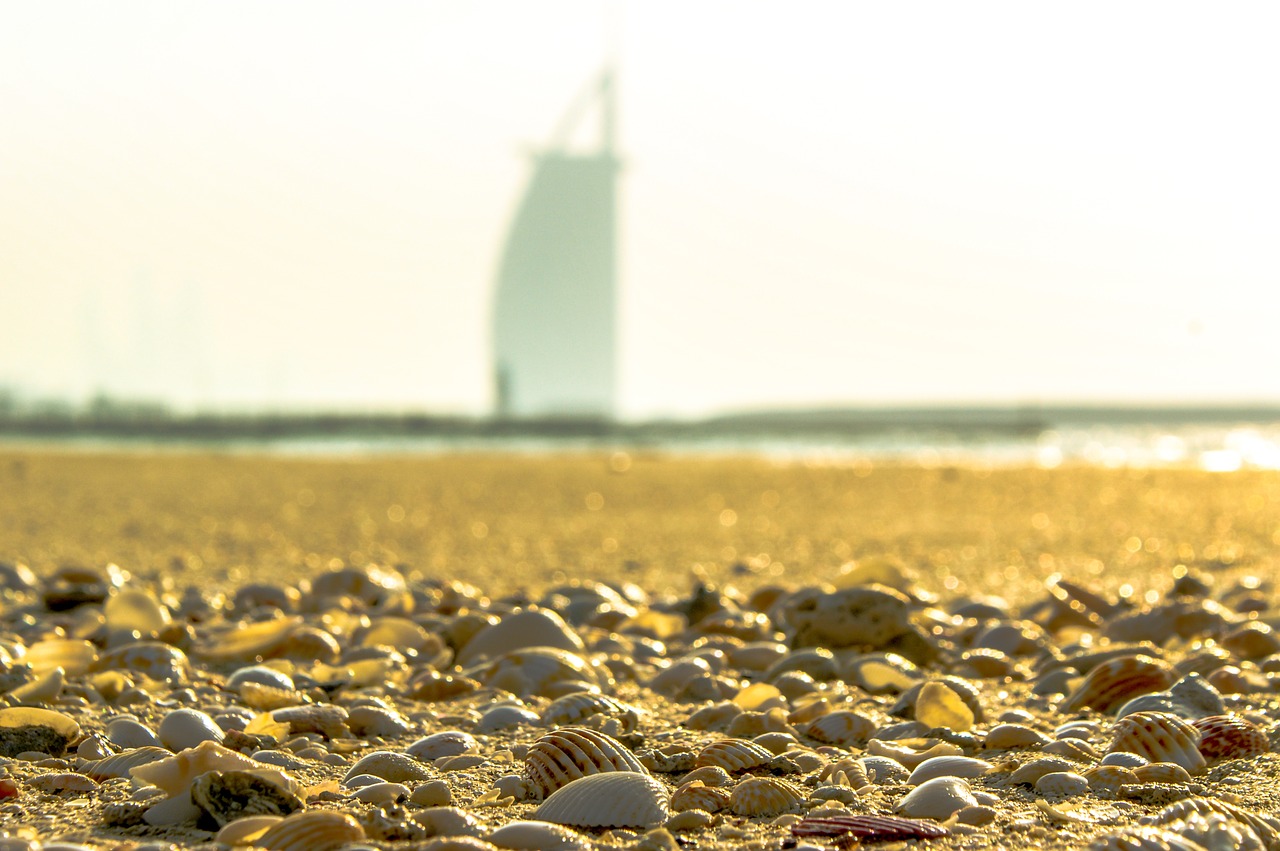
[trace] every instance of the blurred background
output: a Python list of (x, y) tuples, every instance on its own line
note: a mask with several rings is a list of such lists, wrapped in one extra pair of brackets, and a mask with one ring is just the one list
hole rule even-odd
[[(0, 176), (0, 406), (9, 411), (139, 408), (175, 415), (332, 412), (442, 416), (585, 414), (629, 422), (753, 411), (902, 407), (995, 408), (1033, 430), (1054, 406), (1231, 406), (1264, 421), (1280, 397), (1273, 328), (1279, 312), (1280, 118), (1272, 107), (1280, 57), (1271, 47), (1280, 9), (1261, 2), (1210, 8), (1150, 3), (819, 4), (627, 2), (285, 3), (11, 3), (0, 10), (0, 82), (6, 125)], [(521, 407), (522, 363), (502, 364), (504, 333), (512, 351), (561, 351), (559, 363), (595, 364), (597, 390), (557, 407), (555, 391)], [(596, 260), (565, 293), (549, 283), (584, 256)], [(503, 287), (523, 293), (506, 309), (516, 331), (502, 331)]]

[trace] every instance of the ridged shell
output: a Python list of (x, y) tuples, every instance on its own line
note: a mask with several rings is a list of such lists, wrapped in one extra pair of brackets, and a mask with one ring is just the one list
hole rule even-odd
[(1182, 836), (1198, 843), (1206, 849), (1230, 849), (1230, 851), (1265, 851), (1265, 847), (1257, 832), (1247, 825), (1226, 816), (1216, 813), (1207, 814), (1194, 813), (1183, 820), (1170, 825), (1172, 830)]
[(876, 732), (877, 726), (874, 721), (852, 711), (840, 710), (820, 716), (803, 729), (806, 736), (821, 742), (845, 746), (864, 743)]
[(1114, 739), (1107, 752), (1124, 751), (1136, 753), (1154, 762), (1172, 762), (1180, 765), (1193, 775), (1202, 774), (1206, 769), (1206, 763), (1198, 748), (1201, 733), (1187, 721), (1168, 713), (1138, 712), (1117, 721), (1113, 728)]
[(648, 775), (629, 771), (615, 771), (579, 778), (556, 790), (533, 813), (535, 819), (577, 827), (631, 827), (650, 829), (665, 821), (670, 796), (663, 784)]
[(602, 716), (617, 721), (619, 733), (628, 733), (634, 730), (639, 722), (639, 714), (636, 708), (606, 695), (583, 691), (571, 693), (552, 701), (542, 713), (540, 723), (546, 726), (557, 727), (582, 723), (587, 719)]
[(1269, 752), (1270, 744), (1268, 737), (1261, 728), (1244, 718), (1232, 715), (1217, 715), (1193, 721), (1193, 726), (1202, 733), (1198, 749), (1207, 760), (1246, 758)]
[(734, 738), (729, 738), (713, 742), (702, 748), (695, 757), (695, 766), (718, 766), (731, 773), (747, 771), (768, 763), (773, 759), (773, 754), (765, 748), (749, 740)]
[(694, 780), (683, 784), (675, 790), (671, 798), (670, 807), (674, 812), (680, 812), (692, 809), (699, 809), (709, 813), (714, 813), (724, 809), (729, 806), (731, 795), (729, 791), (723, 788), (707, 786), (702, 781)]
[(364, 830), (351, 816), (338, 812), (315, 810), (292, 814), (275, 824), (255, 840), (255, 845), (273, 851), (333, 851), (348, 843), (359, 842), (365, 838)]
[(935, 838), (947, 835), (947, 829), (930, 822), (892, 816), (870, 815), (843, 815), (821, 816), (809, 815), (791, 826), (792, 835), (798, 837), (838, 837), (849, 836), (858, 840), (879, 841), (901, 841), (919, 838)]
[(730, 796), (729, 807), (735, 814), (749, 818), (774, 816), (797, 809), (806, 798), (806, 794), (804, 790), (786, 781), (773, 777), (749, 777), (737, 783)]
[(1131, 769), (1134, 775), (1140, 783), (1186, 784), (1191, 782), (1192, 778), (1185, 768), (1174, 763), (1164, 762), (1154, 762)]
[(1258, 836), (1270, 851), (1280, 850), (1280, 821), (1274, 817), (1249, 811), (1218, 799), (1200, 797), (1181, 800), (1169, 805), (1159, 812), (1139, 820), (1145, 825), (1164, 826), (1187, 820), (1190, 816), (1197, 813), (1206, 815), (1218, 813), (1250, 827)]
[(1203, 846), (1179, 834), (1161, 828), (1145, 826), (1128, 827), (1112, 834), (1099, 838), (1088, 846), (1089, 851), (1207, 851)]
[(500, 848), (519, 849), (537, 849), (541, 851), (589, 851), (591, 844), (586, 838), (561, 825), (536, 821), (515, 821), (507, 824), (493, 832), (488, 838), (492, 845)]
[(647, 775), (648, 771), (628, 748), (608, 735), (586, 728), (568, 727), (542, 736), (530, 747), (525, 759), (525, 773), (535, 800), (551, 794), (572, 781), (584, 777), (607, 772), (634, 772)]
[(1116, 765), (1099, 765), (1085, 771), (1083, 775), (1086, 779), (1090, 789), (1096, 793), (1107, 793), (1113, 795), (1117, 794), (1123, 787), (1140, 783), (1133, 770), (1127, 767)]
[(912, 818), (928, 818), (944, 820), (964, 807), (975, 806), (978, 802), (967, 782), (961, 778), (949, 777), (939, 777), (928, 781), (915, 788), (899, 802), (894, 810)]
[(99, 782), (113, 778), (130, 777), (132, 769), (163, 759), (171, 758), (173, 754), (163, 747), (147, 746), (118, 753), (86, 764), (82, 770), (87, 776)]
[(1139, 654), (1112, 659), (1095, 666), (1059, 707), (1061, 712), (1068, 713), (1091, 708), (1103, 713), (1109, 713), (1137, 695), (1162, 691), (1170, 687), (1180, 676), (1169, 663)]
[(479, 743), (471, 734), (458, 730), (447, 730), (432, 734), (417, 740), (405, 748), (405, 752), (416, 759), (427, 762), (443, 757), (457, 755), (473, 751), (479, 747)]
[(916, 786), (938, 777), (949, 777), (970, 778), (984, 775), (994, 768), (993, 764), (984, 760), (963, 756), (950, 755), (931, 758), (924, 761), (915, 767), (907, 781), (909, 785)]

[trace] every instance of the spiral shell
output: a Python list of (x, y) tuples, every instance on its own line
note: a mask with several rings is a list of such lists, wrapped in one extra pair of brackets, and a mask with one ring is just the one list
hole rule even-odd
[(540, 723), (545, 726), (556, 727), (582, 723), (600, 716), (616, 721), (618, 733), (628, 733), (636, 729), (639, 722), (639, 713), (636, 708), (606, 695), (583, 691), (579, 691), (557, 698), (542, 713)]
[(615, 771), (581, 777), (570, 782), (553, 792), (534, 812), (534, 819), (578, 827), (635, 827), (649, 829), (661, 824), (667, 816), (669, 795), (663, 784), (648, 775), (630, 771)]
[(870, 719), (851, 711), (842, 710), (825, 714), (812, 721), (804, 730), (806, 735), (817, 741), (844, 746), (865, 742), (876, 732), (877, 724)]
[(647, 775), (648, 771), (628, 748), (606, 734), (582, 727), (567, 727), (540, 737), (530, 748), (525, 759), (525, 775), (534, 798), (539, 799), (580, 778), (607, 772), (632, 772)]
[(1246, 758), (1266, 753), (1270, 750), (1270, 743), (1266, 734), (1261, 728), (1244, 718), (1233, 715), (1217, 715), (1193, 721), (1193, 726), (1202, 733), (1198, 749), (1207, 760)]
[(1166, 662), (1140, 654), (1113, 658), (1095, 666), (1084, 679), (1061, 704), (1060, 711), (1068, 713), (1090, 708), (1108, 714), (1135, 696), (1167, 689), (1179, 678), (1176, 670)]
[(775, 777), (748, 777), (738, 783), (730, 794), (729, 807), (733, 813), (746, 817), (766, 817), (779, 815), (797, 808), (806, 799), (806, 793), (797, 786)]
[(695, 758), (695, 766), (718, 766), (731, 773), (747, 771), (768, 763), (773, 759), (773, 754), (765, 748), (749, 740), (734, 738), (727, 738), (708, 744), (699, 751)]
[(961, 778), (951, 777), (937, 777), (916, 787), (899, 802), (895, 810), (911, 818), (928, 818), (944, 820), (959, 810), (969, 806), (975, 806), (978, 802), (967, 782)]
[(365, 832), (351, 816), (338, 812), (315, 810), (295, 813), (272, 825), (268, 830), (255, 840), (255, 845), (273, 851), (333, 851), (348, 843), (358, 842), (365, 838)]
[(722, 788), (707, 786), (701, 781), (696, 780), (686, 782), (676, 789), (671, 798), (670, 806), (673, 811), (678, 812), (694, 809), (699, 809), (709, 813), (719, 812), (729, 806), (731, 795), (729, 791)]
[(1113, 728), (1114, 739), (1107, 752), (1124, 751), (1136, 753), (1154, 762), (1172, 762), (1180, 765), (1193, 775), (1205, 773), (1206, 763), (1198, 748), (1201, 732), (1183, 719), (1168, 713), (1150, 712), (1137, 712), (1117, 721)]

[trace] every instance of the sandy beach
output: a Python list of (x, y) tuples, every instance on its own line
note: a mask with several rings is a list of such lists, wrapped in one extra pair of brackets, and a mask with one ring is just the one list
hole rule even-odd
[[(263, 660), (297, 679), (296, 698), (305, 705), (374, 706), (404, 723), (377, 734), (353, 727), (334, 734), (272, 728), (285, 770), (306, 790), (306, 809), (348, 812), (365, 833), (349, 847), (490, 847), (491, 829), (532, 815), (537, 801), (505, 794), (534, 743), (557, 725), (483, 728), (472, 765), (452, 770), (428, 760), (404, 784), (407, 791), (443, 779), (448, 801), (482, 821), (481, 838), (445, 845), (439, 834), (376, 832), (376, 796), (360, 801), (342, 781), (355, 760), (449, 730), (474, 734), (497, 703), (540, 716), (567, 685), (513, 691), (508, 680), (456, 662), (467, 646), (449, 620), (471, 613), (479, 630), (532, 603), (576, 602), (566, 587), (601, 582), (621, 591), (625, 606), (597, 608), (576, 623), (573, 605), (563, 608), (571, 632), (612, 676), (600, 689), (638, 710), (639, 725), (596, 724), (632, 745), (668, 793), (677, 791), (700, 749), (715, 739), (759, 735), (794, 767), (747, 773), (778, 778), (805, 797), (774, 812), (729, 804), (663, 827), (579, 830), (580, 841), (611, 847), (776, 847), (837, 842), (790, 830), (807, 813), (890, 814), (911, 791), (900, 778), (832, 794), (832, 764), (874, 753), (865, 735), (824, 741), (808, 734), (818, 697), (833, 711), (857, 712), (881, 729), (911, 719), (892, 709), (910, 683), (958, 673), (974, 687), (951, 689), (942, 705), (972, 697), (976, 708), (946, 736), (920, 725), (902, 740), (923, 753), (934, 738), (995, 767), (969, 782), (982, 795), (946, 837), (910, 839), (924, 848), (1082, 847), (1181, 800), (1209, 797), (1260, 814), (1276, 809), (1275, 700), (1269, 677), (1280, 527), (1280, 472), (1209, 473), (1192, 469), (968, 468), (873, 464), (776, 463), (752, 458), (680, 458), (642, 452), (569, 455), (464, 455), (323, 459), (176, 452), (95, 454), (9, 450), (0, 454), (0, 561), (29, 567), (36, 584), (21, 588), (20, 568), (8, 568), (0, 641), (9, 673), (36, 642), (88, 642), (95, 659), (45, 699), (13, 699), (13, 687), (43, 696), (30, 677), (10, 680), (8, 702), (52, 708), (80, 725), (64, 754), (9, 754), (0, 769), (16, 786), (0, 803), (5, 830), (48, 843), (57, 837), (95, 849), (210, 844), (219, 829), (204, 819), (158, 826), (138, 820), (147, 785), (127, 777), (83, 783), (39, 777), (85, 775), (94, 735), (108, 752), (126, 749), (106, 735), (106, 722), (125, 713), (152, 730), (179, 707), (246, 716), (279, 708), (225, 687), (233, 672)], [(1154, 655), (1156, 693), (1193, 671), (1215, 686), (1225, 712), (1263, 731), (1266, 750), (1213, 759), (1189, 778), (1162, 777), (1059, 796), (1009, 780), (1013, 770), (1041, 756), (1040, 745), (994, 750), (981, 740), (1003, 718), (1061, 742), (1061, 724), (1075, 720), (1093, 755), (1072, 760), (1082, 777), (1110, 747), (1117, 707), (1070, 700), (1081, 679), (1045, 689), (1046, 663), (1111, 647)], [(805, 650), (793, 595), (807, 587), (830, 597), (869, 578), (894, 585), (927, 649), (901, 668), (902, 687), (875, 687), (866, 654), (912, 650), (899, 639), (832, 647), (839, 676), (823, 677), (809, 650), (810, 682), (764, 676), (771, 665)], [(112, 626), (99, 602), (53, 611), (49, 580), (70, 565), (100, 571), (112, 563), (128, 575), (119, 588), (145, 589), (182, 629), (156, 632), (190, 657), (182, 682), (136, 676), (127, 684), (154, 701), (114, 703), (102, 674)], [(427, 637), (406, 656), (383, 655), (385, 680), (365, 682), (346, 656), (330, 660), (322, 675), (273, 647), (221, 655), (210, 649), (221, 627), (277, 616), (329, 627), (344, 655), (379, 616), (414, 622)], [(312, 582), (373, 564), (403, 578), (407, 603), (361, 612), (360, 601), (315, 603)], [(1107, 633), (1109, 621), (1146, 609), (1168, 612), (1175, 589), (1213, 617), (1201, 629), (1173, 620), (1165, 635)], [(969, 658), (985, 621), (1019, 625), (1029, 644), (1001, 653), (1002, 675)], [(715, 654), (700, 685), (652, 688), (674, 659)], [(251, 585), (282, 588), (280, 612), (218, 609)], [(476, 689), (438, 700), (423, 699), (427, 669), (477, 680)], [(1049, 585), (1061, 578), (1081, 595), (1066, 603), (1081, 619), (1054, 616)], [(689, 723), (696, 712), (735, 699), (740, 714)], [(431, 802), (424, 791), (400, 808), (404, 825)], [(696, 623), (695, 590), (723, 617)], [(347, 685), (327, 691), (317, 684), (345, 669)], [(1251, 619), (1262, 638), (1235, 638)]]

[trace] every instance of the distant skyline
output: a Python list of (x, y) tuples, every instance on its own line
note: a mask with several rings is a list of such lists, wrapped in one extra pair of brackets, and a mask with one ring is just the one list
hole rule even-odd
[(502, 243), (531, 171), (527, 153), (547, 143), (571, 99), (610, 61), (618, 70), (620, 412), (625, 416), (691, 415), (768, 406), (951, 403), (1280, 401), (1273, 334), (1280, 307), (1280, 118), (1271, 107), (1280, 61), (1271, 45), (1280, 9), (1262, 2), (1214, 7), (1151, 3), (782, 4), (638, 2), (202, 3), (122, 1), (9, 4), (0, 9), (0, 86), (7, 119), (0, 171), (0, 385), (80, 402), (96, 393), (163, 398), (178, 408), (397, 409), (479, 414), (491, 410), (490, 309)]

